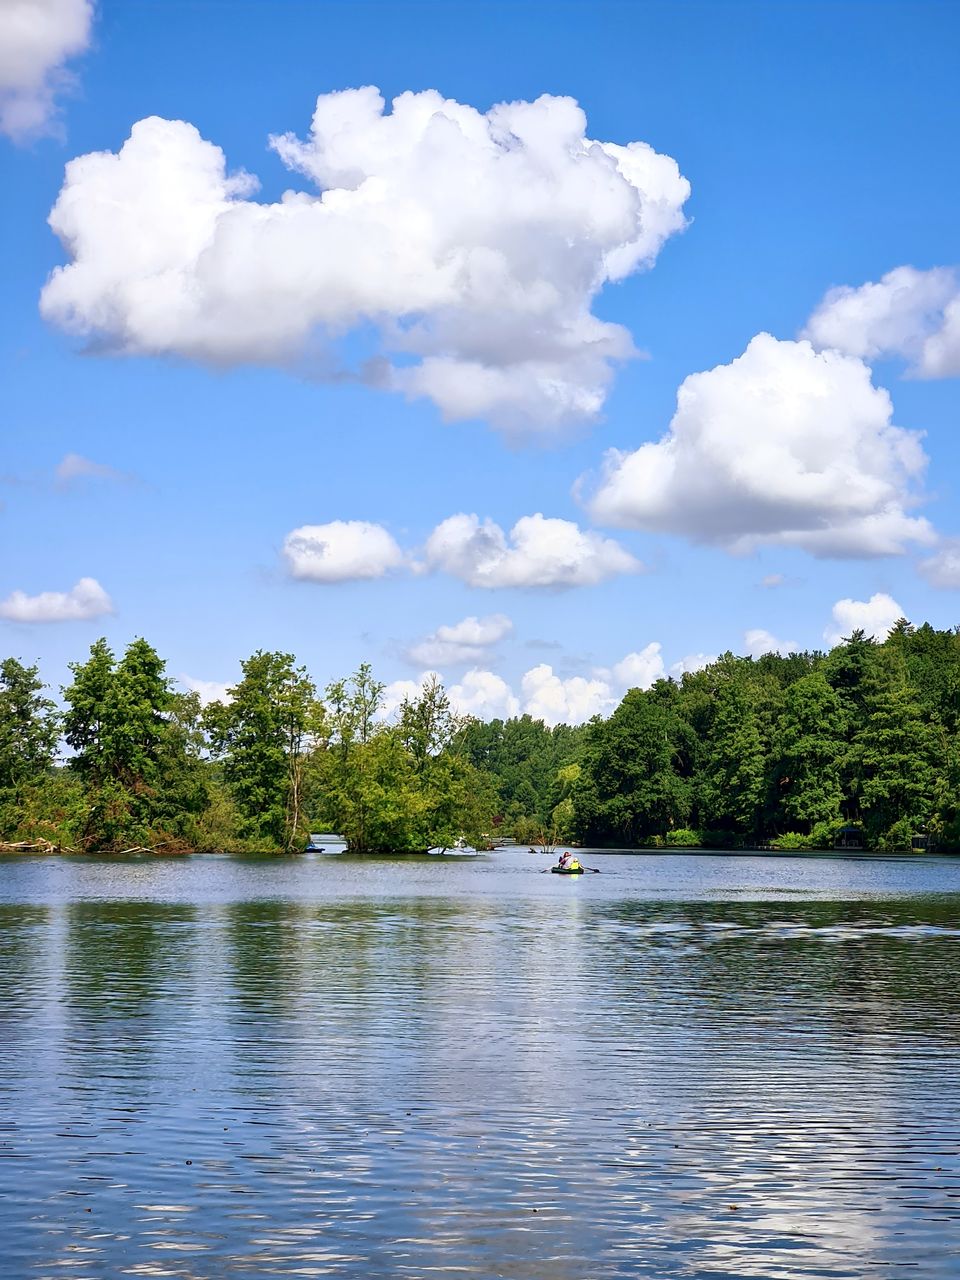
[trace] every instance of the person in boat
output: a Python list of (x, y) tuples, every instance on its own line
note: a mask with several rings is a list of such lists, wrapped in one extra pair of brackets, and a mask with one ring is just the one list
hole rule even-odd
[(572, 853), (569, 851), (563, 851), (560, 855), (558, 861), (558, 866), (565, 869), (568, 865), (572, 857)]

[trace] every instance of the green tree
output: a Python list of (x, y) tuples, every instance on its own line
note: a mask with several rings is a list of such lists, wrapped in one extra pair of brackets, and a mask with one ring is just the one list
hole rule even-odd
[(817, 823), (840, 824), (843, 795), (840, 771), (844, 753), (847, 724), (839, 695), (833, 690), (822, 672), (817, 671), (803, 676), (787, 688), (785, 695), (785, 709), (779, 719), (777, 737), (780, 771), (780, 799), (785, 815), (791, 822), (803, 824), (808, 832)]
[(705, 745), (697, 781), (698, 808), (704, 825), (720, 828), (732, 828), (755, 837), (761, 833), (766, 786), (767, 763), (760, 721), (750, 688), (744, 679), (735, 676), (721, 681), (716, 695), (710, 735)]
[(948, 768), (946, 739), (941, 726), (925, 712), (915, 690), (902, 680), (888, 686), (878, 680), (871, 687), (866, 702), (866, 722), (854, 741), (852, 751), (864, 824), (872, 843), (907, 843), (911, 832), (926, 827), (933, 816)]
[(42, 693), (46, 685), (40, 680), (37, 666), (24, 666), (17, 659), (9, 658), (0, 663), (0, 825), (4, 835), (17, 831), (29, 792), (42, 783), (49, 773), (54, 757), (58, 735), (58, 720), (54, 703)]
[(294, 848), (302, 841), (304, 822), (303, 814), (306, 762), (314, 739), (324, 731), (323, 708), (317, 699), (315, 687), (303, 667), (297, 667), (291, 654), (258, 651), (241, 664), (242, 678), (229, 692), (230, 702), (209, 704), (203, 716), (212, 755), (222, 763), (223, 778), (233, 799), (243, 839), (270, 848)]
[(329, 739), (325, 748), (317, 753), (315, 795), (327, 822), (346, 838), (350, 848), (358, 852), (421, 850), (434, 847), (449, 848), (462, 839), (475, 845), (490, 831), (497, 800), (489, 780), (459, 749), (460, 722), (452, 712), (444, 687), (434, 677), (426, 682), (417, 696), (402, 703), (395, 724), (386, 724), (379, 716), (383, 688), (364, 664), (350, 680), (337, 682), (328, 687)]
[(690, 813), (690, 786), (678, 768), (683, 727), (677, 717), (676, 686), (661, 689), (629, 691), (607, 722), (598, 719), (591, 723), (583, 758), (583, 772), (572, 790), (577, 829), (586, 838), (604, 841), (615, 840), (633, 844), (685, 821)]
[[(191, 824), (207, 803), (195, 731), (197, 699), (172, 692), (163, 661), (143, 638), (131, 642), (118, 664), (102, 638), (92, 646), (88, 662), (71, 664), (74, 682), (63, 691), (67, 707), (63, 720), (65, 738), (74, 751), (69, 767), (82, 779), (85, 812), (76, 821), (78, 839), (88, 848), (109, 849), (124, 844), (150, 844), (191, 839)], [(194, 731), (186, 729), (192, 716)]]

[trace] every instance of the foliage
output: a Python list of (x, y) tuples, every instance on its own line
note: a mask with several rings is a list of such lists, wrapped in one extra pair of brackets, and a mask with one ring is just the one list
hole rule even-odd
[(699, 832), (687, 827), (680, 827), (668, 831), (664, 837), (664, 844), (669, 847), (692, 848), (702, 847), (702, 839)]
[(328, 688), (329, 742), (314, 758), (313, 791), (326, 823), (343, 835), (354, 851), (449, 849), (461, 840), (478, 846), (488, 840), (497, 800), (490, 781), (457, 747), (462, 726), (452, 712), (446, 693), (436, 678), (426, 681), (418, 697), (404, 701), (395, 724), (389, 725), (378, 718), (383, 689), (366, 664), (347, 682), (337, 682)]
[(44, 687), (36, 666), (26, 667), (13, 657), (0, 662), (0, 822), (4, 831), (21, 828), (25, 809), (32, 807), (33, 795), (51, 770), (58, 736), (58, 723), (54, 703), (43, 694)]
[(291, 848), (300, 846), (305, 833), (303, 807), (307, 753), (313, 741), (325, 731), (323, 710), (305, 668), (296, 666), (291, 654), (258, 651), (241, 664), (242, 678), (229, 692), (229, 701), (212, 703), (203, 715), (212, 757), (222, 762), (222, 773), (238, 819), (238, 836), (262, 848)]
[(63, 719), (64, 737), (74, 752), (68, 766), (83, 782), (85, 806), (71, 820), (71, 837), (84, 848), (94, 850), (116, 848), (125, 845), (189, 844), (193, 820), (206, 806), (207, 799), (198, 749), (197, 719), (200, 707), (195, 695), (174, 694), (157, 652), (143, 639), (133, 640), (118, 663), (102, 638), (93, 644), (87, 663), (70, 664), (74, 682), (63, 691), (67, 707)]
[[(832, 848), (846, 824), (857, 826), (867, 847), (907, 851), (921, 832), (933, 847), (960, 848), (960, 629), (942, 630), (901, 620), (882, 644), (857, 631), (828, 653), (768, 654), (756, 660), (726, 653), (704, 669), (629, 692), (608, 719), (551, 728), (527, 715), (485, 723), (456, 716), (440, 682), (431, 679), (387, 721), (382, 714), (383, 688), (367, 665), (328, 686), (321, 701), (309, 675), (290, 654), (257, 652), (244, 662), (229, 701), (201, 709), (196, 696), (176, 693), (155, 650), (141, 638), (117, 660), (103, 639), (94, 643), (86, 660), (73, 664), (61, 714), (46, 695), (38, 670), (11, 657), (0, 664), (0, 833), (6, 839), (39, 838), (96, 851), (147, 846), (270, 851), (301, 848), (308, 828), (339, 830), (356, 851), (447, 849), (462, 840), (482, 846), (499, 833), (548, 847), (567, 841), (731, 848), (768, 843), (781, 848)], [(54, 763), (61, 732), (70, 754), (64, 767)]]

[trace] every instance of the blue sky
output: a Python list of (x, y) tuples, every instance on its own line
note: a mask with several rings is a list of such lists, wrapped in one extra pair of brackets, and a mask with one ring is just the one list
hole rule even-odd
[[(236, 679), (239, 660), (260, 647), (293, 651), (322, 684), (368, 659), (385, 682), (408, 681), (436, 665), (465, 708), (483, 714), (526, 708), (555, 720), (607, 709), (626, 687), (697, 656), (791, 643), (812, 649), (855, 623), (882, 631), (894, 602), (914, 622), (957, 623), (958, 335), (956, 136), (960, 103), (954, 84), (960, 13), (952, 4), (671, 4), (99, 3), (84, 35), (85, 0), (20, 0), (53, 23), (29, 83), (0, 24), (0, 175), (4, 289), (0, 298), (3, 460), (0, 464), (0, 649), (35, 662), (55, 686), (101, 633), (119, 649), (137, 634), (155, 643), (173, 675), (215, 685)], [(392, 192), (371, 227), (356, 231), (364, 210), (346, 207), (336, 233), (352, 253), (324, 249), (325, 223), (286, 232), (282, 247), (256, 239), (256, 203), (273, 208), (288, 188), (310, 200), (353, 179), (311, 179), (267, 146), (271, 134), (308, 135), (317, 97), (372, 84), (386, 99), (431, 90), (461, 108), (437, 107), (433, 115), (482, 121), (495, 104), (572, 97), (586, 115), (586, 139), (647, 144), (690, 183), (685, 201), (666, 170), (640, 192), (639, 233), (649, 237), (654, 200), (670, 203), (675, 223), (623, 278), (584, 288), (574, 259), (598, 263), (612, 243), (597, 229), (636, 189), (601, 155), (564, 204), (549, 186), (580, 142), (505, 144), (521, 167), (475, 168), (490, 150), (445, 134), (375, 175)], [(121, 149), (138, 120), (186, 121), (261, 186), (229, 196), (253, 219), (219, 251), (216, 280), (198, 314), (165, 307), (147, 260), (168, 237), (176, 254), (190, 238), (199, 200), (178, 190), (202, 143), (163, 128), (118, 168), (66, 180), (85, 276), (47, 223), (74, 158)], [(445, 264), (463, 250), (463, 230), (504, 253), (509, 281), (493, 306), (448, 279)], [(461, 513), (510, 529), (535, 513), (577, 526), (549, 526), (486, 566), (445, 522)], [(355, 100), (329, 100), (355, 122), (338, 163), (350, 167), (377, 127)], [(594, 396), (590, 411), (544, 408), (557, 385)], [(298, 164), (330, 166), (334, 131), (300, 152)], [(443, 388), (407, 380), (436, 352), (445, 364)], [(507, 395), (463, 396), (479, 366)], [(40, 313), (40, 291), (61, 264), (68, 284)], [(299, 567), (283, 551), (290, 534), (314, 529)], [(702, 372), (665, 447), (681, 384)], [(391, 368), (398, 390), (361, 373), (370, 357)], [(535, 234), (525, 242), (511, 209), (528, 200)], [(638, 358), (595, 357), (629, 333)], [(72, 84), (53, 86), (41, 57), (69, 68)], [(57, 41), (71, 10), (82, 31), (66, 51)], [(523, 355), (528, 332), (541, 327), (548, 354)], [(546, 105), (535, 138), (549, 137), (562, 108)], [(566, 300), (525, 319), (554, 285)], [(211, 280), (190, 265), (184, 297)], [(172, 167), (158, 178), (153, 158), (162, 144)], [(306, 318), (288, 339), (280, 332), (301, 306)], [(430, 334), (400, 350), (419, 320)], [(421, 245), (421, 220), (437, 224)]]

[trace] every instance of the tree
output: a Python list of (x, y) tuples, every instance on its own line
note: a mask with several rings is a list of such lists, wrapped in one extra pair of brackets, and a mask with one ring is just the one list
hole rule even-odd
[(786, 707), (779, 719), (777, 737), (780, 771), (780, 802), (788, 819), (805, 825), (808, 832), (819, 822), (840, 824), (843, 795), (839, 767), (845, 751), (846, 721), (840, 699), (820, 671), (803, 676), (788, 687), (785, 695)]
[(885, 687), (879, 680), (870, 687), (866, 703), (867, 719), (852, 748), (859, 786), (859, 801), (868, 835), (873, 843), (909, 844), (909, 835), (915, 830), (924, 828), (933, 815), (948, 767), (946, 739), (941, 726), (925, 712), (914, 689), (903, 681)]
[(229, 692), (230, 702), (209, 704), (203, 717), (213, 756), (222, 761), (224, 779), (234, 800), (244, 839), (274, 848), (294, 848), (302, 838), (305, 768), (309, 750), (324, 726), (323, 708), (316, 698), (316, 689), (303, 667), (296, 667), (291, 654), (258, 651), (241, 664), (242, 678)]
[(37, 786), (48, 773), (52, 764), (58, 736), (58, 722), (54, 703), (43, 694), (44, 687), (36, 666), (26, 667), (13, 657), (0, 662), (0, 820), (4, 832), (17, 829), (27, 789)]
[(573, 797), (577, 828), (587, 839), (616, 840), (633, 844), (652, 834), (661, 834), (677, 823), (685, 821), (690, 811), (689, 782), (678, 772), (678, 743), (682, 733), (675, 701), (675, 685), (665, 689), (630, 690), (608, 721), (595, 720), (591, 725), (583, 760), (583, 774), (573, 786)]
[(403, 701), (395, 724), (386, 724), (379, 717), (383, 686), (374, 680), (370, 668), (364, 664), (349, 681), (336, 682), (328, 688), (329, 740), (326, 749), (317, 753), (315, 795), (326, 820), (346, 839), (350, 848), (358, 852), (419, 850), (451, 847), (461, 838), (476, 845), (491, 828), (497, 800), (489, 780), (460, 750), (460, 724), (438, 679), (428, 678), (417, 697)]
[(197, 698), (173, 693), (163, 663), (153, 647), (141, 638), (131, 642), (118, 664), (103, 638), (93, 645), (86, 663), (71, 664), (74, 682), (65, 689), (64, 736), (75, 752), (69, 766), (83, 781), (85, 812), (77, 824), (80, 841), (88, 848), (111, 848), (121, 844), (152, 844), (191, 837), (190, 822), (207, 804), (196, 733)]
[(723, 681), (718, 687), (710, 736), (705, 746), (697, 783), (698, 806), (703, 823), (720, 828), (734, 828), (756, 837), (761, 830), (766, 778), (766, 758), (757, 711), (749, 687), (744, 679), (733, 676)]

